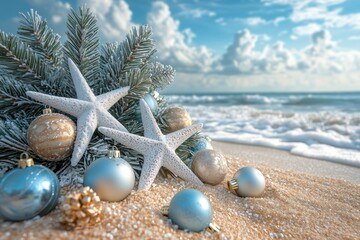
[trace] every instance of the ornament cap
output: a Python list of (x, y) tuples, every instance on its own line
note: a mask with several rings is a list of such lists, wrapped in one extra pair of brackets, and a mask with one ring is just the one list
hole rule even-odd
[(51, 114), (52, 112), (51, 108), (47, 106), (43, 109), (43, 114)]
[(30, 158), (27, 152), (23, 152), (20, 156), (20, 158), (18, 162), (18, 168), (23, 168), (30, 167), (34, 165), (34, 162), (32, 158)]
[(165, 216), (168, 216), (169, 210), (169, 205), (164, 205), (166, 206), (162, 206), (160, 210), (161, 214)]
[(116, 146), (113, 146), (111, 150), (109, 150), (108, 155), (109, 158), (120, 158), (121, 154), (120, 150), (118, 150)]
[(220, 228), (217, 224), (213, 223), (210, 223), (208, 229), (210, 232), (215, 233), (219, 233), (221, 229)]
[(239, 188), (237, 187), (239, 187), (237, 182), (236, 179), (231, 179), (233, 180), (228, 181), (228, 186), (229, 190), (233, 190), (231, 191), (236, 190)]

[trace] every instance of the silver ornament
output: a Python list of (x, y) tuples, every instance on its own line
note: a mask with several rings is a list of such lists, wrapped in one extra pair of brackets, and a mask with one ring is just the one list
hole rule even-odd
[(14, 221), (20, 221), (32, 218), (36, 216), (42, 216), (50, 212), (57, 204), (60, 192), (60, 187), (59, 182), (55, 174), (49, 169), (40, 165), (32, 165), (34, 164), (32, 159), (28, 157), (27, 153), (23, 153), (19, 162), (19, 168), (11, 170), (11, 171), (4, 175), (0, 182), (0, 215), (9, 220)]
[(213, 150), (206, 149), (206, 150), (201, 151), (194, 155), (191, 166), (192, 171), (204, 182), (212, 185), (216, 185), (222, 182), (227, 174), (228, 168), (227, 163), (225, 158), (222, 154), (217, 152)]
[(253, 167), (243, 167), (236, 172), (232, 180), (228, 182), (228, 185), (229, 189), (235, 191), (238, 196), (243, 197), (257, 197), (261, 196), (265, 189), (265, 177), (260, 171)]
[(87, 169), (84, 176), (84, 180), (83, 185), (92, 188), (97, 194), (101, 200), (110, 201), (120, 201), (127, 197), (131, 192), (134, 187), (135, 181), (135, 175), (133, 169), (129, 163), (125, 160), (120, 158), (120, 151), (114, 149), (109, 151), (109, 157), (105, 157), (95, 160)]
[(201, 192), (197, 190), (193, 189), (186, 189), (179, 192), (172, 198), (168, 211), (168, 215), (174, 224), (178, 225), (180, 229), (186, 229), (195, 232), (199, 232), (209, 227), (212, 220), (212, 207), (210, 202), (208, 198)]

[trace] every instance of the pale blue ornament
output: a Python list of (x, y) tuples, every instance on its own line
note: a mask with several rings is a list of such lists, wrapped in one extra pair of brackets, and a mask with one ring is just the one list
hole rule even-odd
[(257, 169), (253, 167), (243, 167), (236, 172), (232, 180), (228, 182), (228, 185), (229, 189), (235, 191), (236, 194), (241, 197), (257, 197), (261, 196), (265, 189), (265, 178), (263, 174)]
[(57, 204), (60, 192), (60, 184), (55, 174), (49, 169), (41, 165), (34, 165), (33, 161), (27, 154), (23, 154), (19, 162), (19, 168), (12, 170), (4, 175), (0, 182), (0, 215), (8, 220), (15, 221), (20, 221), (30, 219), (36, 216), (43, 216), (50, 212)]
[(108, 201), (120, 201), (127, 197), (131, 192), (134, 187), (135, 181), (135, 175), (133, 169), (129, 163), (125, 160), (120, 158), (120, 151), (114, 149), (109, 151), (109, 157), (103, 157), (94, 161), (87, 169), (84, 176), (84, 180), (83, 185), (88, 186), (94, 190), (100, 198), (101, 200)]
[[(143, 98), (144, 101), (146, 102), (152, 113), (152, 114), (156, 116), (158, 113), (158, 104), (156, 100), (152, 95), (148, 93)], [(135, 112), (136, 116), (136, 118), (140, 123), (142, 119), (141, 114), (140, 103), (136, 108)]]
[(195, 154), (201, 151), (206, 149), (213, 150), (213, 148), (210, 142), (207, 138), (203, 137), (202, 137), (198, 139), (195, 144), (191, 149), (191, 151)]
[(195, 232), (199, 232), (209, 227), (212, 220), (212, 207), (210, 202), (208, 198), (201, 192), (197, 190), (193, 189), (186, 189), (179, 192), (175, 195), (171, 201), (168, 212), (168, 215), (174, 224), (178, 225), (180, 229), (184, 229), (189, 230)]

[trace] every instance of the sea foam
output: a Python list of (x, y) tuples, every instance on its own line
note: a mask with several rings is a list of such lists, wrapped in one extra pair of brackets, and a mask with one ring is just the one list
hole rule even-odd
[(327, 97), (323, 95), (288, 95), (284, 94), (276, 95), (265, 95), (253, 94), (251, 95), (216, 95), (194, 96), (169, 96), (170, 103), (184, 105), (190, 113), (194, 121), (204, 123), (203, 132), (215, 140), (257, 145), (286, 150), (293, 154), (346, 164), (353, 166), (360, 167), (360, 103), (360, 96), (345, 96), (339, 95)]

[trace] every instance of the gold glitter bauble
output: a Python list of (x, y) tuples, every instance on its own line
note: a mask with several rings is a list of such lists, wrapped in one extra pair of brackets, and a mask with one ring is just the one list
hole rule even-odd
[(66, 195), (60, 207), (63, 214), (61, 221), (61, 223), (74, 227), (82, 227), (89, 224), (93, 224), (99, 222), (102, 216), (102, 207), (100, 199), (97, 195), (90, 187), (84, 187), (78, 191), (73, 192)]
[(191, 168), (194, 173), (205, 183), (212, 185), (216, 185), (222, 182), (227, 174), (228, 168), (227, 163), (225, 157), (221, 154), (213, 150), (207, 149), (199, 152), (193, 156)]
[(61, 114), (52, 113), (48, 114), (44, 114), (36, 118), (30, 125), (28, 129), (27, 137), (28, 144), (35, 154), (45, 160), (52, 161), (57, 161), (62, 160), (67, 157), (71, 155), (73, 148), (76, 135), (76, 127), (73, 121), (69, 118)]
[(168, 132), (172, 132), (188, 127), (192, 125), (192, 121), (191, 117), (187, 111), (183, 108), (179, 107), (170, 107), (163, 113), (163, 118), (168, 126), (167, 130)]

